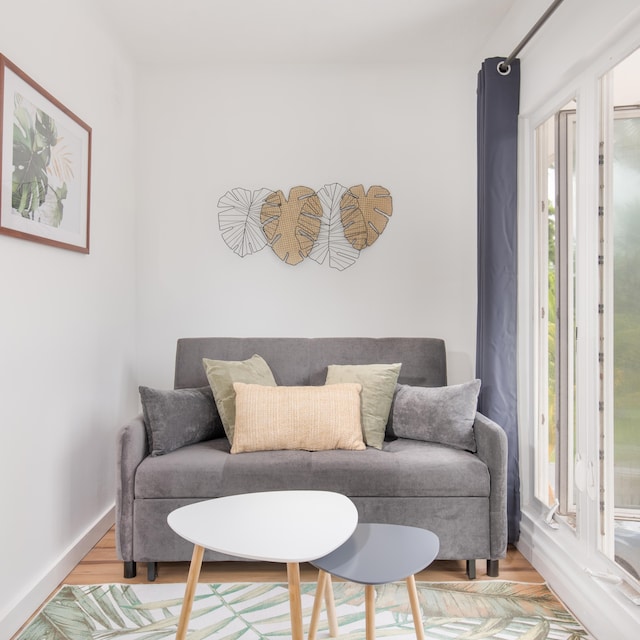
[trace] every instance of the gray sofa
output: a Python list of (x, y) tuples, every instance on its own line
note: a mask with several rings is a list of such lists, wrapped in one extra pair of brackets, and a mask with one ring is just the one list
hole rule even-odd
[[(124, 561), (125, 578), (136, 576), (136, 562), (147, 562), (148, 579), (155, 579), (158, 562), (189, 561), (193, 546), (175, 534), (166, 523), (167, 514), (178, 507), (201, 500), (248, 492), (293, 489), (314, 489), (340, 492), (353, 499), (362, 522), (384, 522), (420, 526), (434, 531), (440, 538), (439, 559), (466, 560), (469, 578), (475, 578), (475, 559), (486, 559), (488, 575), (498, 576), (498, 560), (505, 556), (507, 544), (506, 494), (507, 438), (502, 428), (477, 412), (473, 428), (477, 448), (476, 453), (432, 442), (393, 437), (393, 424), (389, 424), (382, 450), (369, 447), (364, 451), (259, 451), (232, 455), (227, 437), (217, 437), (185, 446), (164, 455), (151, 456), (142, 414), (119, 430), (117, 446), (116, 538), (119, 558)], [(266, 360), (278, 385), (323, 385), (329, 364), (402, 363), (398, 384), (420, 387), (441, 387), (447, 384), (445, 343), (439, 339), (421, 338), (181, 338), (177, 344), (174, 387), (181, 390), (208, 386), (202, 359), (245, 360), (257, 353)], [(208, 550), (204, 561), (237, 560)]]

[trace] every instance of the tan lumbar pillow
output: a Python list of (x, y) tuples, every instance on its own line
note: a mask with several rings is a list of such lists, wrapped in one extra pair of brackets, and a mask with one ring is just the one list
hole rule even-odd
[(358, 383), (347, 383), (324, 386), (284, 386), (274, 387), (237, 382), (233, 385), (236, 397), (235, 429), (231, 453), (267, 450), (302, 450), (313, 451), (339, 449), (362, 450), (366, 449), (362, 436), (360, 398), (362, 386)]

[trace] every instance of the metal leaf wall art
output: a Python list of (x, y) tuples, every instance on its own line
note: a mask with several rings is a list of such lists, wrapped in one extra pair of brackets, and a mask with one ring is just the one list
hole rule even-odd
[(281, 190), (269, 195), (265, 200), (261, 210), (261, 221), (266, 238), (276, 255), (287, 264), (294, 265), (299, 263), (307, 257), (319, 235), (320, 223), (323, 213), (318, 196), (313, 190), (307, 187), (299, 186), (292, 189), (287, 200)]
[(371, 186), (367, 192), (361, 184), (348, 188), (333, 182), (316, 191), (308, 187), (298, 186), (290, 189), (288, 197), (280, 190), (260, 189), (253, 191), (241, 188), (231, 189), (219, 199), (219, 225), (224, 242), (240, 257), (253, 254), (269, 246), (282, 261), (290, 265), (297, 265), (308, 257), (320, 264), (328, 263), (330, 267), (342, 271), (356, 262), (362, 250), (372, 245), (385, 230), (393, 211), (391, 193), (383, 186)]

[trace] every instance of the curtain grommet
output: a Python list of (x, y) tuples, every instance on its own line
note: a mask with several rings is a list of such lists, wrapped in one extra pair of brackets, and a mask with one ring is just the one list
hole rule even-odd
[(505, 76), (509, 75), (511, 71), (511, 66), (509, 65), (505, 65), (503, 60), (497, 64), (497, 70), (500, 75)]

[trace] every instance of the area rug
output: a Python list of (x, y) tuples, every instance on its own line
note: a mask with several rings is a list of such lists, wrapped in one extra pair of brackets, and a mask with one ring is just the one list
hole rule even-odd
[[(474, 582), (417, 583), (425, 633), (427, 639), (573, 640), (591, 637), (545, 585), (502, 581), (478, 581)], [(155, 584), (63, 586), (40, 611), (28, 627), (18, 636), (18, 640), (158, 640), (175, 636), (185, 584)], [(197, 589), (189, 629), (189, 640), (212, 638), (223, 640), (270, 638), (285, 640), (290, 637), (288, 591), (285, 583), (227, 583), (223, 584), (200, 584)], [(376, 587), (376, 637), (416, 638), (405, 583), (394, 583)], [(350, 583), (334, 582), (333, 586), (341, 639), (364, 639), (365, 629), (364, 587)], [(302, 601), (306, 633), (313, 603), (315, 583), (303, 583)], [(325, 612), (321, 616), (318, 638), (329, 637)]]

